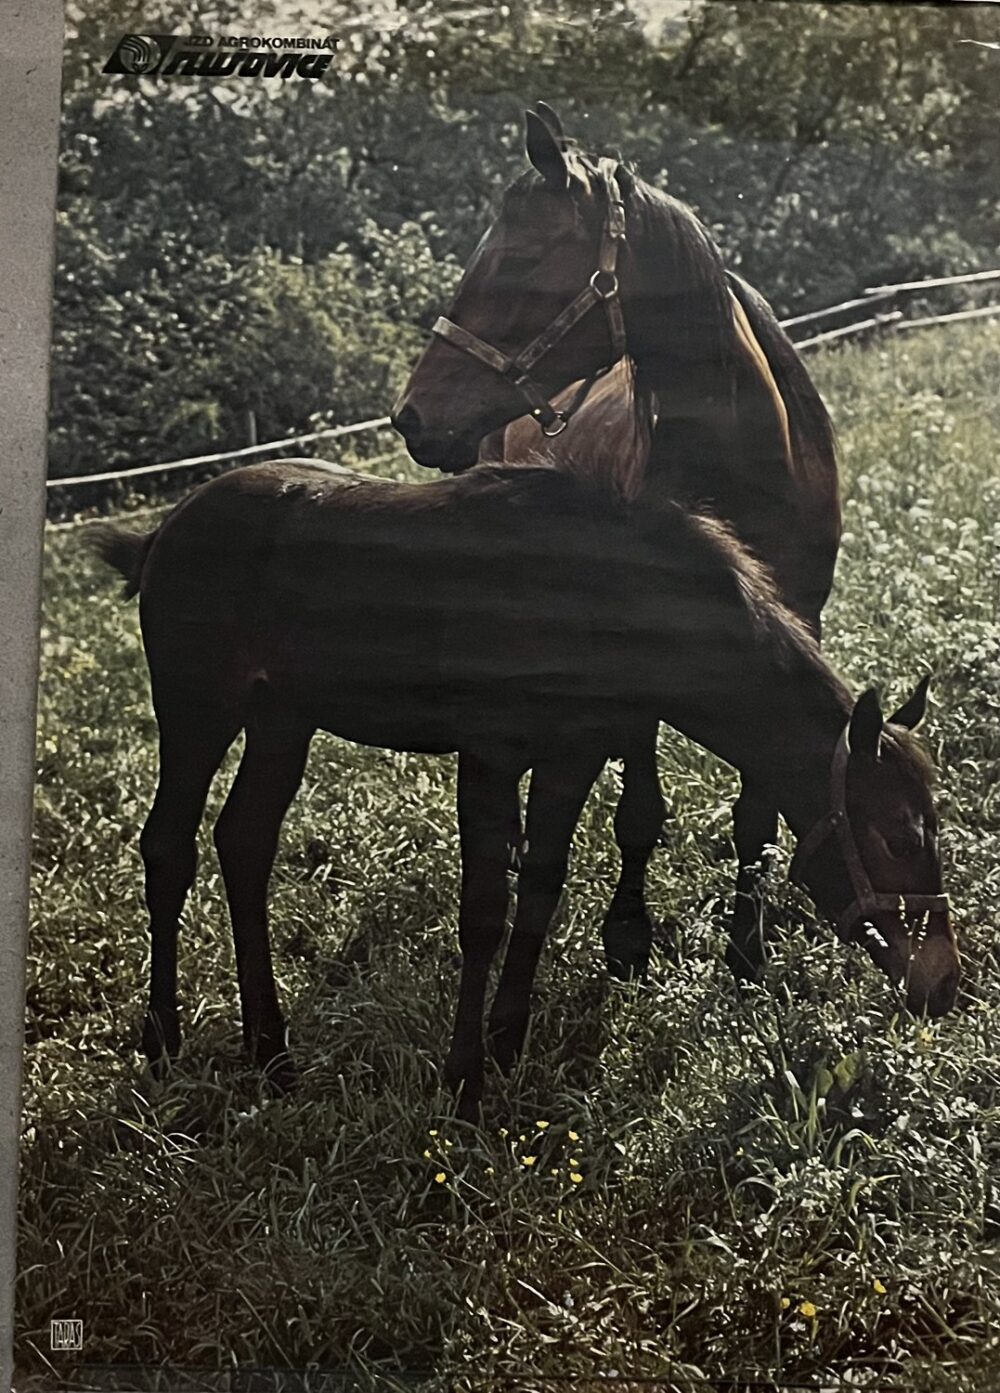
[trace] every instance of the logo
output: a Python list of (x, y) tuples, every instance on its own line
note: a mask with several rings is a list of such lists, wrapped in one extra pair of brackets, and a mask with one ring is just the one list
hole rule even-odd
[(122, 40), (116, 53), (122, 68), (127, 72), (135, 74), (144, 74), (157, 66), (162, 57), (161, 49), (154, 38), (136, 35), (127, 35)]
[(120, 40), (101, 71), (106, 74), (153, 77), (262, 78), (272, 77), (318, 79), (329, 67), (340, 41), (336, 38), (275, 38), (263, 36), (155, 35), (126, 34)]
[(83, 1321), (78, 1319), (53, 1319), (50, 1323), (50, 1347), (52, 1351), (81, 1351), (83, 1347)]
[(176, 41), (176, 36), (126, 34), (119, 41), (103, 69), (104, 73), (122, 74), (135, 76), (155, 74), (161, 66), (164, 58)]

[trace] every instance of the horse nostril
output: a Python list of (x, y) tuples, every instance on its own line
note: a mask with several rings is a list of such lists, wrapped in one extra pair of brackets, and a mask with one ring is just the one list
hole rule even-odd
[(406, 405), (390, 417), (391, 423), (396, 430), (406, 439), (410, 439), (419, 433), (421, 423), (418, 411), (412, 405)]

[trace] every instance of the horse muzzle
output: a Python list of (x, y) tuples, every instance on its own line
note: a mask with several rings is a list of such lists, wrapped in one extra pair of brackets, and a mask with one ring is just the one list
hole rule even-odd
[(904, 977), (906, 1007), (911, 1013), (936, 1018), (946, 1014), (955, 1006), (960, 982), (960, 966), (958, 952), (953, 940), (940, 941), (936, 939), (926, 941), (916, 952), (909, 962)]
[(917, 937), (901, 933), (902, 925), (886, 928), (885, 936), (871, 924), (855, 936), (865, 945), (876, 964), (904, 992), (906, 1009), (914, 1015), (936, 1018), (946, 1014), (955, 1006), (960, 982), (960, 957), (952, 929), (946, 916), (932, 915), (926, 932)]
[(414, 407), (407, 405), (391, 416), (391, 424), (402, 435), (411, 458), (419, 465), (449, 473), (459, 472), (475, 464), (478, 457), (478, 446), (451, 432), (433, 435), (425, 431), (419, 414)]

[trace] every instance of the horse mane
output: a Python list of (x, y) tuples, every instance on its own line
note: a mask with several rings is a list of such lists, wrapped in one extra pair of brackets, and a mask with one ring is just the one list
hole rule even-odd
[(785, 332), (767, 300), (736, 272), (727, 271), (726, 276), (733, 294), (743, 308), (753, 333), (766, 357), (787, 412), (791, 444), (791, 466), (800, 476), (831, 479), (836, 473), (837, 440), (833, 424), (822, 400), (793, 342)]
[[(663, 522), (670, 524), (720, 572), (732, 580), (738, 601), (746, 613), (756, 644), (771, 651), (780, 670), (792, 673), (806, 668), (819, 677), (844, 711), (846, 718), (854, 704), (848, 687), (821, 654), (820, 648), (806, 624), (783, 601), (768, 567), (749, 551), (728, 524), (709, 512), (695, 511), (674, 500), (661, 499), (642, 511), (643, 531), (660, 549), (677, 543), (677, 532), (664, 531)], [(597, 475), (582, 474), (534, 451), (515, 461), (484, 462), (456, 476), (452, 485), (464, 496), (487, 497), (500, 490), (511, 505), (537, 507), (540, 495), (561, 514), (590, 515), (600, 525), (609, 518), (607, 484)], [(623, 496), (616, 496), (613, 510), (623, 519), (636, 516)]]
[[(804, 622), (783, 602), (770, 570), (745, 547), (728, 524), (707, 513), (688, 511), (676, 503), (676, 508), (688, 526), (714, 553), (733, 576), (758, 642), (771, 648), (784, 672), (805, 666), (823, 679), (827, 689), (841, 705), (846, 719), (853, 708), (854, 700), (847, 685), (822, 655), (819, 644)], [(886, 722), (881, 738), (883, 746), (890, 749), (902, 772), (921, 787), (927, 788), (934, 782), (935, 770), (931, 758), (908, 729)]]
[(686, 510), (681, 504), (674, 504), (689, 529), (731, 574), (748, 615), (757, 641), (772, 648), (783, 671), (791, 671), (804, 666), (823, 677), (827, 687), (848, 714), (853, 703), (848, 687), (825, 659), (815, 638), (805, 623), (782, 599), (770, 569), (747, 549), (730, 526), (712, 514)]

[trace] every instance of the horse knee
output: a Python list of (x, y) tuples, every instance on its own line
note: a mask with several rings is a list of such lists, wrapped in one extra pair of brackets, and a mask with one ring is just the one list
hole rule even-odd
[(560, 860), (533, 862), (529, 860), (523, 865), (518, 877), (518, 898), (527, 897), (554, 903), (558, 900), (564, 887), (568, 869), (568, 857)]
[(170, 835), (155, 824), (147, 823), (140, 837), (140, 852), (144, 863), (147, 905), (151, 913), (172, 912), (173, 902), (184, 897), (193, 883), (197, 867), (197, 851), (194, 839)]
[(247, 845), (246, 829), (241, 825), (241, 818), (229, 802), (223, 808), (213, 828), (213, 841), (224, 876), (246, 851)]

